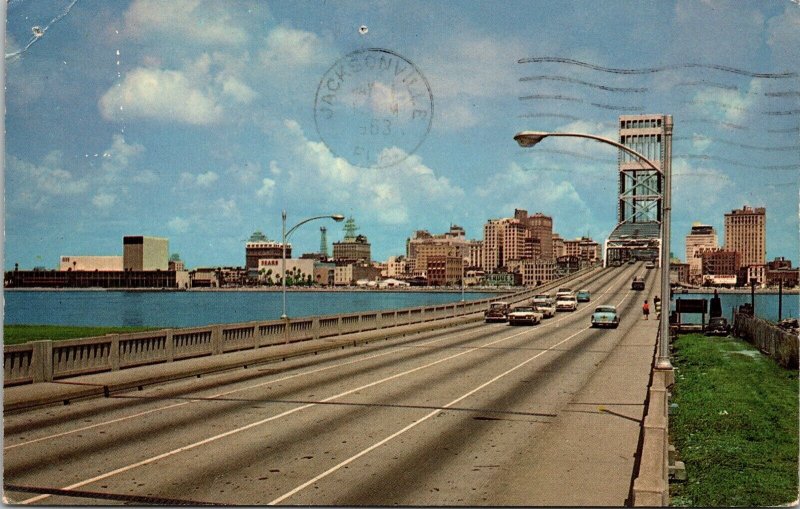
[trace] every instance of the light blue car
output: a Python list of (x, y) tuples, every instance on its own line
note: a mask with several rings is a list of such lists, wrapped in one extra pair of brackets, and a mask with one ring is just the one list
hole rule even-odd
[(591, 327), (606, 327), (617, 328), (619, 324), (619, 316), (617, 313), (616, 307), (612, 305), (600, 305), (602, 306), (597, 306), (591, 318)]
[(591, 295), (589, 291), (584, 289), (582, 289), (577, 292), (576, 297), (578, 302), (589, 302), (591, 297)]

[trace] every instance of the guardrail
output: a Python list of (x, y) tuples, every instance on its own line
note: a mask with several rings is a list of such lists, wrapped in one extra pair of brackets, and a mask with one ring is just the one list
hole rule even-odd
[(590, 267), (539, 287), (485, 299), (440, 305), (280, 320), (260, 321), (199, 327), (160, 330), (57, 341), (46, 340), (4, 346), (4, 386), (52, 381), (73, 376), (124, 369), (143, 365), (167, 362), (289, 343), (453, 318), (484, 311), (489, 302), (501, 300), (517, 303), (537, 293), (551, 289), (595, 269)]
[(800, 336), (784, 330), (772, 323), (757, 317), (737, 312), (734, 316), (733, 328), (736, 335), (746, 340), (767, 355), (773, 358), (780, 366), (790, 369), (799, 369), (799, 354)]

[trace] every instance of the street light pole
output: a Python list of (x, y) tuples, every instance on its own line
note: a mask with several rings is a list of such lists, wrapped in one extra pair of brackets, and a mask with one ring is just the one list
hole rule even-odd
[(345, 216), (341, 214), (325, 215), (316, 216), (305, 219), (295, 225), (287, 232), (286, 229), (286, 223), (287, 215), (285, 210), (282, 210), (282, 260), (281, 269), (282, 273), (281, 277), (282, 283), (282, 301), (283, 303), (281, 319), (287, 319), (288, 317), (286, 310), (286, 250), (287, 238), (300, 226), (313, 220), (329, 218), (337, 222), (340, 222), (344, 220)]
[(611, 145), (636, 157), (644, 164), (663, 176), (664, 186), (662, 193), (662, 209), (661, 270), (661, 282), (662, 310), (660, 326), (661, 339), (656, 367), (660, 369), (671, 370), (672, 366), (669, 357), (669, 336), (670, 286), (669, 280), (670, 264), (670, 234), (671, 196), (671, 143), (666, 140), (671, 140), (672, 132), (672, 117), (668, 115), (665, 124), (665, 163), (662, 170), (646, 157), (633, 149), (611, 139), (590, 134), (580, 133), (572, 133), (523, 131), (513, 137), (521, 147), (532, 147), (547, 137), (569, 137), (590, 139)]

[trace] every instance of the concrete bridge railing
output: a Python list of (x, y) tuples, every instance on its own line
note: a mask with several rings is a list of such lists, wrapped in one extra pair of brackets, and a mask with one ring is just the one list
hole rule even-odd
[(519, 303), (537, 293), (549, 290), (594, 269), (588, 268), (561, 279), (536, 288), (486, 299), (447, 304), (380, 311), (253, 322), (160, 330), (57, 341), (47, 340), (4, 346), (4, 386), (51, 381), (81, 375), (232, 352), (387, 328), (443, 320), (483, 312), (491, 301), (502, 300)]

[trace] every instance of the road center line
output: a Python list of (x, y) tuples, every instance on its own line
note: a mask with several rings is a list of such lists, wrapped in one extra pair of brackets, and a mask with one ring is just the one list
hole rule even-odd
[[(316, 402), (291, 409), (271, 417), (242, 426), (152, 457), (99, 475), (62, 488), (62, 490), (72, 490), (92, 483), (157, 461), (195, 448), (287, 416), (310, 407), (317, 406)], [(332, 401), (351, 394), (401, 377), (461, 356), (527, 333), (528, 331), (523, 331), (495, 340), (485, 344), (438, 360), (364, 385), (321, 400), (322, 403)], [(48, 493), (18, 502), (22, 504), (29, 504), (51, 497)], [(567, 340), (562, 341), (542, 352), (525, 362), (526, 363), (560, 345)], [(448, 404), (452, 405), (463, 399), (466, 395)], [(580, 331), (567, 338), (568, 340), (589, 328)], [(188, 404), (188, 401), (174, 405)], [(601, 294), (609, 293), (610, 288)], [(577, 312), (591, 308), (585, 307)], [(275, 383), (275, 380), (264, 383)], [(442, 411), (438, 409), (434, 414)]]

